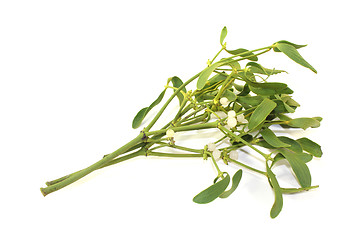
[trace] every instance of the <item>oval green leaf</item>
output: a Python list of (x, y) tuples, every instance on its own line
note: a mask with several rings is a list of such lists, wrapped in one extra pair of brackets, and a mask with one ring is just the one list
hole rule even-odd
[[(175, 88), (179, 88), (183, 83), (181, 79), (179, 77), (175, 76), (171, 78), (171, 81), (173, 85)], [(185, 87), (183, 87), (181, 92), (179, 92), (177, 93), (177, 97), (179, 100), (179, 104), (180, 106), (184, 98), (184, 96), (182, 92), (183, 92), (185, 93), (187, 92)], [(174, 88), (174, 92), (176, 91)]]
[(276, 91), (274, 89), (262, 88), (254, 87), (252, 84), (248, 84), (250, 85), (249, 87), (252, 92), (258, 95), (265, 96), (270, 96), (276, 94)]
[(220, 43), (223, 47), (223, 43), (225, 38), (227, 34), (227, 30), (226, 26), (224, 26), (221, 32), (220, 39)]
[(198, 90), (202, 89), (205, 85), (210, 76), (215, 69), (219, 67), (223, 64), (224, 64), (223, 62), (219, 61), (207, 67), (207, 68), (203, 70), (199, 76), (197, 83), (197, 88)]
[(290, 164), (296, 177), (300, 183), (301, 187), (310, 187), (311, 185), (311, 175), (309, 170), (307, 166), (303, 160), (301, 159), (300, 155), (288, 149), (284, 148), (280, 149), (279, 150), (279, 151), (287, 160)]
[(266, 163), (266, 169), (269, 180), (274, 191), (275, 196), (275, 200), (270, 212), (271, 219), (272, 218), (274, 218), (278, 216), (281, 211), (283, 206), (283, 202), (282, 191), (277, 180), (275, 175), (274, 174), (270, 169)]
[(205, 204), (210, 202), (214, 200), (222, 194), (226, 189), (230, 182), (230, 178), (229, 174), (225, 173), (226, 175), (226, 177), (212, 185), (195, 196), (193, 199), (194, 202), (200, 204)]
[(266, 98), (260, 103), (262, 104), (258, 105), (252, 114), (249, 120), (248, 128), (251, 130), (255, 128), (261, 124), (276, 106), (276, 103), (271, 100), (267, 98)]
[(221, 198), (226, 198), (230, 196), (236, 189), (237, 188), (242, 177), (242, 171), (241, 169), (237, 171), (234, 175), (232, 179), (232, 185), (230, 190), (226, 191), (219, 196)]
[(242, 104), (242, 105), (247, 104), (247, 105), (256, 106), (260, 104), (264, 99), (264, 97), (262, 96), (238, 96), (237, 98), (238, 102)]
[(322, 154), (321, 146), (309, 139), (305, 137), (303, 138), (297, 139), (296, 141), (301, 145), (304, 150), (305, 151), (316, 157), (321, 157), (323, 153)]
[(291, 59), (297, 63), (311, 70), (315, 73), (317, 73), (317, 71), (303, 58), (293, 45), (286, 43), (282, 43), (278, 42), (277, 44), (276, 42), (276, 48), (278, 49), (286, 55)]
[(290, 150), (296, 153), (302, 153), (303, 151), (303, 150), (300, 144), (295, 140), (285, 136), (279, 136), (278, 138), (283, 142), (290, 145), (290, 147), (286, 147)]
[(225, 49), (227, 52), (233, 55), (238, 55), (242, 57), (248, 57), (249, 60), (253, 61), (257, 61), (258, 59), (257, 55), (256, 57), (252, 52), (249, 52), (249, 50), (241, 48), (234, 50), (229, 50)]
[(292, 119), (288, 121), (288, 125), (292, 127), (306, 129), (310, 127), (312, 128), (316, 128), (320, 126), (320, 122), (314, 118), (295, 118), (297, 119)]
[(261, 131), (261, 134), (265, 141), (274, 147), (278, 148), (279, 147), (290, 147), (290, 145), (281, 141), (274, 133), (274, 132), (269, 129), (270, 128), (266, 128)]
[[(281, 40), (276, 43), (285, 43), (293, 46), (297, 49), (307, 46), (308, 45), (301, 45), (295, 44), (285, 40)], [(274, 51), (277, 52), (281, 52), (278, 48), (274, 47)]]

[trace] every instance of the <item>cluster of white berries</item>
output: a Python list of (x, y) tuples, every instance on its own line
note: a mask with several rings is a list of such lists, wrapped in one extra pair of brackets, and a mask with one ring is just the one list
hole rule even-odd
[(236, 112), (234, 110), (230, 110), (228, 113), (227, 126), (230, 128), (232, 128), (236, 126), (238, 122), (239, 123), (243, 123), (247, 121), (244, 116), (243, 114), (236, 115)]
[(221, 156), (221, 152), (217, 149), (215, 144), (214, 143), (210, 143), (206, 145), (208, 146), (207, 147), (210, 152), (212, 152), (212, 154), (215, 160), (219, 160)]
[[(221, 157), (221, 151), (217, 149), (215, 144), (213, 143), (209, 143), (208, 145), (207, 143), (207, 148), (211, 153), (212, 151), (212, 155), (217, 162)], [(236, 160), (238, 157), (238, 152), (236, 150), (232, 150), (231, 152), (230, 150), (229, 156), (231, 159)]]
[(227, 125), (231, 128), (235, 127), (237, 125), (236, 112), (234, 110), (230, 110), (228, 113)]

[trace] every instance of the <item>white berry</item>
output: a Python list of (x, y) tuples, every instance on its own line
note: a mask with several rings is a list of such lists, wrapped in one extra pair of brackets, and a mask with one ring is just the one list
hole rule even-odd
[(228, 117), (231, 118), (235, 118), (236, 116), (236, 112), (234, 110), (230, 110), (228, 113)]
[(216, 149), (216, 145), (213, 143), (209, 143), (208, 145), (207, 143), (208, 150), (212, 152), (213, 151)]
[(215, 160), (218, 160), (220, 158), (221, 154), (221, 152), (217, 149), (215, 149), (212, 153), (213, 156)]
[(229, 104), (229, 100), (225, 97), (222, 97), (220, 100), (221, 105), (224, 107), (225, 107)]
[(237, 124), (237, 120), (235, 118), (231, 117), (227, 119), (227, 125), (231, 128), (235, 127)]
[(172, 138), (173, 137), (175, 132), (171, 129), (168, 129), (166, 132), (167, 137)]
[(247, 121), (244, 116), (243, 114), (239, 114), (238, 116), (237, 114), (237, 120), (239, 123), (246, 122)]
[(232, 150), (231, 152), (230, 150), (229, 156), (231, 159), (236, 160), (237, 160), (238, 156), (238, 152), (236, 150)]

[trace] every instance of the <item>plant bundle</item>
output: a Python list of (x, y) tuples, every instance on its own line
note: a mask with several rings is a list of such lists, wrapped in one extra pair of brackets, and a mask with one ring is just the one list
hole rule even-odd
[[(274, 219), (280, 212), (283, 205), (283, 194), (291, 194), (309, 190), (318, 187), (311, 184), (311, 176), (307, 164), (314, 157), (321, 157), (322, 153), (321, 148), (317, 143), (305, 137), (294, 139), (283, 136), (278, 136), (272, 128), (277, 125), (287, 129), (295, 128), (300, 129), (315, 128), (320, 126), (321, 117), (310, 117), (292, 118), (291, 114), (300, 106), (292, 97), (293, 90), (289, 88), (287, 84), (280, 82), (270, 82), (269, 77), (286, 71), (267, 68), (258, 63), (258, 57), (271, 51), (284, 54), (297, 63), (317, 73), (315, 69), (299, 54), (298, 49), (307, 45), (299, 45), (283, 40), (266, 47), (250, 50), (241, 48), (234, 50), (228, 50), (224, 41), (228, 31), (225, 26), (221, 32), (220, 39), (221, 49), (212, 60), (208, 60), (207, 67), (185, 82), (175, 76), (168, 79), (165, 88), (154, 102), (139, 111), (133, 120), (132, 127), (137, 128), (142, 124), (145, 117), (155, 106), (162, 102), (166, 91), (170, 89), (173, 93), (149, 123), (140, 132), (135, 138), (115, 151), (105, 156), (99, 161), (81, 170), (52, 181), (46, 182), (47, 187), (40, 189), (44, 196), (60, 189), (99, 169), (140, 156), (152, 156), (176, 158), (199, 158), (211, 161), (217, 172), (212, 185), (195, 196), (192, 201), (201, 204), (208, 203), (218, 198), (227, 198), (233, 193), (240, 183), (243, 169), (255, 172), (267, 178), (275, 196), (275, 200), (269, 214)], [(195, 134), (199, 129), (217, 129), (224, 134), (215, 142), (208, 143), (201, 149), (178, 145), (173, 135), (178, 132), (191, 131)], [(273, 169), (277, 167), (280, 160), (289, 162), (288, 166), (299, 184), (298, 188), (284, 188), (280, 186)], [(239, 159), (238, 150), (246, 147), (253, 150), (263, 159), (264, 169), (258, 169), (246, 164)], [(158, 130), (151, 130), (174, 98), (179, 99), (179, 106), (175, 116), (170, 116), (172, 120)], [(220, 171), (219, 160), (227, 164), (235, 164), (241, 168), (231, 177), (227, 172)], [(196, 81), (196, 89), (192, 90), (185, 89), (189, 83)], [(221, 52), (227, 52), (229, 56), (216, 61)], [(162, 151), (170, 148), (176, 151), (171, 153)]]

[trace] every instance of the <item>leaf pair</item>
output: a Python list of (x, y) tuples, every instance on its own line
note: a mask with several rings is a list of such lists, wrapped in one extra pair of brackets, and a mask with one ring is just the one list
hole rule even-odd
[(164, 90), (163, 90), (155, 101), (148, 107), (142, 108), (136, 115), (133, 120), (132, 124), (132, 128), (134, 129), (138, 128), (141, 124), (143, 120), (150, 110), (154, 107), (160, 103), (163, 98), (165, 94), (166, 89)]
[(205, 204), (211, 202), (217, 198), (219, 197), (222, 198), (226, 198), (230, 196), (236, 189), (238, 186), (242, 176), (242, 171), (240, 168), (234, 175), (232, 179), (232, 186), (229, 190), (225, 191), (228, 186), (230, 182), (230, 176), (229, 174), (225, 172), (226, 176), (221, 180), (215, 183), (195, 196), (193, 199), (194, 202), (200, 204)]
[[(132, 128), (134, 129), (138, 128), (141, 124), (143, 120), (150, 111), (153, 108), (161, 102), (165, 94), (166, 89), (164, 90), (163, 90), (155, 101), (148, 107), (142, 108), (136, 115), (133, 120), (132, 124)], [(175, 76), (170, 79), (174, 87), (177, 88), (181, 87), (183, 84), (182, 80), (176, 76)], [(176, 95), (179, 100), (179, 101), (180, 106), (184, 99), (184, 96), (182, 92), (180, 90)], [(184, 87), (183, 86), (182, 90), (185, 94), (186, 92), (186, 88)], [(176, 91), (175, 88), (174, 91)]]

